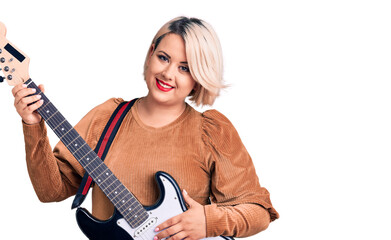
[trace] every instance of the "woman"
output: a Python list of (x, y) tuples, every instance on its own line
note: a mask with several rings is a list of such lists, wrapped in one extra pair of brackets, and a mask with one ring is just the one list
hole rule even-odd
[[(252, 235), (266, 229), (270, 222), (278, 218), (278, 214), (271, 204), (268, 191), (260, 186), (253, 164), (234, 127), (225, 116), (214, 109), (199, 113), (184, 101), (188, 96), (196, 105), (212, 105), (222, 86), (222, 60), (220, 43), (213, 29), (204, 21), (193, 18), (179, 17), (168, 22), (158, 31), (148, 51), (144, 67), (144, 77), (149, 90), (147, 95), (137, 101), (124, 120), (107, 156), (105, 163), (143, 205), (152, 205), (157, 199), (158, 190), (153, 176), (158, 171), (165, 171), (175, 178), (183, 191), (189, 210), (157, 226), (155, 239), (161, 239), (173, 235), (172, 239), (198, 239), (220, 235), (244, 237)], [(39, 100), (39, 96), (27, 96), (34, 92), (23, 85), (18, 85), (13, 89), (16, 111), (22, 116), (25, 139), (27, 164), (30, 177), (39, 199), (44, 202), (60, 201), (76, 193), (85, 171), (60, 141), (52, 152), (46, 133), (46, 128), (40, 116), (35, 112), (43, 103), (39, 101), (29, 106), (29, 104)], [(74, 127), (91, 147), (95, 147), (106, 123), (114, 110), (124, 100), (120, 99), (110, 99), (92, 110)], [(94, 187), (92, 195), (92, 214), (99, 219), (108, 219), (112, 214), (114, 209), (112, 204), (98, 187)]]

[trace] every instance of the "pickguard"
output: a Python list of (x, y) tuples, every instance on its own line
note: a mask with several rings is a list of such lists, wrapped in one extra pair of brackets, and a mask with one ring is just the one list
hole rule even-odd
[[(160, 197), (157, 203), (153, 206), (147, 208), (150, 218), (146, 222), (146, 224), (141, 225), (141, 227), (136, 229), (132, 229), (123, 218), (118, 220), (117, 224), (127, 232), (135, 239), (152, 239), (157, 233), (153, 231), (157, 226), (170, 218), (183, 213), (186, 209), (185, 205), (181, 204), (182, 197), (179, 193), (179, 188), (177, 188), (171, 183), (170, 179), (164, 176), (159, 174), (157, 178), (159, 185), (159, 189), (161, 190)], [(147, 223), (154, 222), (151, 224)]]

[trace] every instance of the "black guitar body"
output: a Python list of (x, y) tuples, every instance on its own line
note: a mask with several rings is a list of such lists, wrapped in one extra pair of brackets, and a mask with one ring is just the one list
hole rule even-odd
[(82, 208), (78, 208), (76, 212), (76, 216), (77, 222), (79, 226), (82, 231), (89, 239), (94, 240), (103, 240), (114, 239), (133, 240), (133, 238), (123, 229), (118, 226), (117, 221), (118, 220), (124, 217), (115, 209), (112, 217), (106, 221), (102, 221), (98, 220), (91, 215), (86, 209)]
[[(186, 211), (186, 206), (180, 190), (176, 182), (169, 174), (162, 172), (157, 172), (155, 176), (160, 192), (159, 199), (155, 205), (148, 207), (144, 207), (149, 214), (149, 218), (142, 224), (136, 228), (131, 228), (120, 213), (115, 208), (113, 216), (110, 219), (102, 221), (95, 218), (86, 210), (82, 208), (78, 208), (76, 212), (76, 217), (78, 224), (82, 231), (90, 240), (135, 240), (139, 239), (146, 240), (153, 240), (153, 238), (157, 233), (153, 231), (157, 226), (170, 218)], [(222, 239), (230, 240), (234, 239), (229, 237), (220, 236), (218, 237), (205, 238), (205, 239), (224, 240)]]

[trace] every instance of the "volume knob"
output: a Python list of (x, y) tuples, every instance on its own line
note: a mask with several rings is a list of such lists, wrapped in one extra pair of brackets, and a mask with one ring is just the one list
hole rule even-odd
[(0, 76), (0, 83), (4, 81), (4, 77), (2, 76)]

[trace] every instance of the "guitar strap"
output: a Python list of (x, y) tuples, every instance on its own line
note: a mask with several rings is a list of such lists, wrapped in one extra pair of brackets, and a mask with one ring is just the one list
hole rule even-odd
[[(94, 150), (102, 161), (104, 161), (107, 154), (111, 145), (120, 126), (123, 120), (137, 99), (137, 98), (129, 102), (123, 102), (120, 104), (118, 106), (111, 116), (104, 129), (96, 147)], [(72, 209), (78, 207), (82, 204), (86, 197), (93, 182), (92, 178), (86, 172), (83, 177), (82, 181), (76, 194), (72, 204)]]

